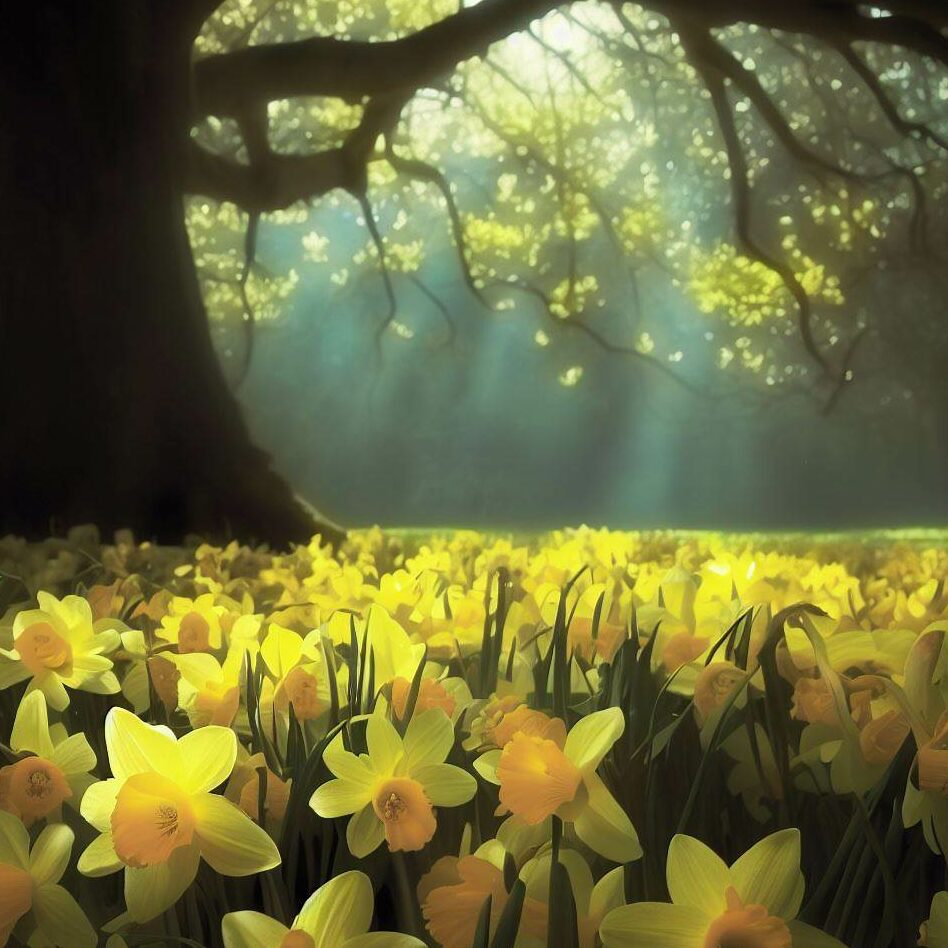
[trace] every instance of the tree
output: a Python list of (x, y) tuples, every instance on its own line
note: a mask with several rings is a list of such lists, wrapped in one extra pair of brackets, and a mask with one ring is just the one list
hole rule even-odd
[[(895, 0), (882, 10), (847, 0), (774, 4), (766, 0), (647, 0), (634, 4), (534, 0), (323, 2), (296, 0), (103, 0), (92, 7), (48, 0), (16, 7), (4, 31), (2, 85), (7, 130), (0, 180), (8, 205), (2, 231), (2, 437), (8, 453), (0, 472), (4, 529), (43, 535), (53, 523), (88, 521), (170, 539), (191, 530), (283, 541), (306, 538), (316, 524), (253, 446), (211, 344), (199, 286), (214, 308), (242, 320), (249, 352), (254, 319), (292, 291), (293, 274), (261, 275), (254, 252), (260, 216), (346, 195), (358, 204), (370, 245), (355, 256), (379, 266), (386, 302), (377, 337), (405, 328), (398, 318), (400, 282), (434, 298), (423, 277), (432, 209), (439, 209), (471, 292), (491, 311), (534, 303), (549, 321), (536, 342), (578, 332), (633, 362), (674, 375), (674, 354), (658, 353), (631, 301), (642, 269), (655, 267), (680, 284), (712, 318), (721, 359), (755, 371), (767, 386), (797, 385), (813, 393), (824, 410), (835, 405), (875, 325), (846, 302), (864, 276), (889, 259), (931, 253), (945, 187), (948, 12), (938, 0)], [(628, 281), (620, 301), (603, 298), (604, 270)], [(325, 234), (311, 233), (306, 253), (333, 266)], [(728, 240), (715, 235), (724, 212), (732, 216)], [(579, 381), (580, 367), (565, 367), (564, 385)], [(194, 249), (193, 259), (185, 226), (185, 196)]]

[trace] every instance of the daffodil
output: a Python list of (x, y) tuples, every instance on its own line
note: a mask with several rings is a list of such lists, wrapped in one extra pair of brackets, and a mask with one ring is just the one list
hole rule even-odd
[[(579, 948), (595, 948), (600, 923), (611, 910), (625, 903), (624, 888), (624, 867), (620, 866), (605, 874), (595, 884), (587, 861), (575, 850), (561, 848), (557, 859), (566, 867), (576, 911), (576, 931)], [(548, 930), (550, 879), (552, 868), (552, 851), (547, 844), (523, 866), (518, 877), (526, 883), (526, 898), (540, 909), (526, 917), (527, 925), (521, 924), (518, 948), (543, 948), (549, 943)]]
[(76, 596), (67, 596), (61, 600), (43, 591), (37, 593), (38, 608), (19, 611), (15, 616), (12, 627), (12, 648), (0, 648), (0, 689), (29, 678), (28, 691), (38, 690), (43, 693), (49, 706), (61, 711), (71, 703), (66, 688), (101, 694), (113, 694), (119, 692), (119, 683), (113, 671), (113, 662), (105, 656), (119, 646), (120, 636), (113, 619), (94, 620), (91, 608), (86, 599)]
[(330, 689), (327, 671), (321, 650), (318, 631), (311, 633), (304, 638), (292, 630), (272, 623), (261, 646), (260, 653), (271, 677), (266, 683), (261, 702), (286, 717), (291, 705), (298, 721), (315, 720), (328, 711), (330, 706)]
[(0, 946), (5, 945), (15, 928), (20, 943), (51, 946), (55, 948), (94, 948), (98, 942), (96, 933), (76, 901), (59, 882), (69, 863), (74, 837), (73, 831), (63, 824), (47, 826), (38, 836), (31, 850), (29, 834), (20, 819), (6, 812), (0, 812)]
[(454, 731), (450, 720), (441, 710), (433, 709), (413, 717), (402, 739), (391, 723), (379, 714), (369, 716), (366, 727), (367, 754), (356, 755), (344, 749), (341, 735), (335, 737), (324, 752), (324, 762), (335, 778), (318, 787), (309, 802), (317, 814), (327, 819), (353, 814), (347, 826), (347, 841), (352, 855), (362, 859), (386, 840), (390, 850), (420, 850), (433, 838), (437, 825), (434, 808), (459, 806), (470, 800), (476, 792), (476, 780), (462, 769), (444, 762), (454, 743)]
[(289, 927), (263, 914), (252, 911), (233, 912), (224, 916), (222, 924), (224, 948), (424, 948), (424, 943), (412, 936), (390, 932), (369, 932), (374, 908), (373, 890), (369, 878), (361, 871), (353, 870), (340, 874), (317, 889), (306, 901)]
[(237, 761), (227, 784), (224, 795), (256, 822), (260, 823), (260, 789), (261, 779), (265, 782), (263, 803), (264, 824), (272, 837), (277, 836), (286, 812), (292, 780), (284, 780), (267, 767), (263, 753), (249, 754), (242, 746), (238, 745)]
[(223, 783), (233, 770), (237, 751), (236, 735), (230, 729), (209, 725), (177, 739), (168, 728), (148, 725), (128, 711), (114, 707), (106, 717), (105, 733), (112, 778), (93, 784), (86, 792), (81, 809), (83, 817), (101, 833), (80, 856), (79, 869), (86, 875), (99, 876), (125, 869), (125, 896), (129, 915), (134, 921), (145, 922), (174, 904), (195, 878), (201, 857), (222, 875), (243, 876), (273, 868), (281, 861), (271, 837), (228, 800), (209, 791)]
[(42, 819), (60, 819), (62, 803), (68, 802), (77, 808), (85, 790), (95, 779), (88, 773), (96, 766), (96, 756), (83, 734), (69, 736), (61, 724), (49, 726), (45, 697), (39, 692), (30, 692), (24, 696), (17, 711), (10, 740), (10, 748), (22, 757), (14, 763), (0, 768), (0, 808), (19, 816), (27, 827)]
[(240, 704), (240, 684), (243, 672), (243, 656), (235, 651), (230, 653), (222, 666), (211, 654), (199, 652), (168, 656), (180, 674), (178, 681), (178, 703), (187, 715), (192, 728), (199, 728), (210, 724), (228, 727), (233, 723)]
[(642, 852), (634, 826), (595, 770), (624, 731), (625, 720), (620, 708), (610, 708), (587, 715), (576, 723), (562, 742), (522, 731), (515, 732), (502, 750), (489, 751), (476, 760), (475, 769), (488, 781), (499, 784), (500, 813), (510, 813), (523, 824), (536, 825), (555, 815), (574, 830), (578, 838), (596, 852), (616, 862), (627, 862), (640, 858)]
[[(509, 897), (504, 878), (505, 848), (496, 840), (488, 840), (473, 853), (459, 856), (446, 856), (439, 859), (418, 883), (417, 893), (428, 932), (441, 948), (468, 948), (473, 944), (480, 915), (487, 898), (491, 897), (490, 931), (494, 933)], [(530, 897), (524, 900), (519, 928), (521, 938), (529, 931), (540, 937), (545, 933), (547, 909), (544, 903)]]
[(795, 919), (804, 895), (805, 882), (800, 867), (800, 833), (795, 828), (774, 833), (755, 844), (729, 867), (707, 846), (693, 837), (677, 834), (669, 846), (666, 868), (667, 886), (673, 903), (640, 902), (615, 908), (606, 915), (598, 931), (606, 948), (706, 948), (723, 945), (739, 945), (743, 948), (845, 948), (834, 938)]
[(170, 602), (167, 613), (161, 620), (161, 625), (157, 632), (158, 636), (168, 642), (176, 644), (179, 653), (216, 651), (222, 647), (222, 618), (227, 610), (216, 603), (216, 596), (212, 593), (204, 593), (193, 599), (182, 597), (174, 597)]

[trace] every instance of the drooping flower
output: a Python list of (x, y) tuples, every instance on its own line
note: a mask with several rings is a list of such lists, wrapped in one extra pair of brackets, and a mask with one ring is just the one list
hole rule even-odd
[[(746, 676), (742, 670), (729, 661), (715, 661), (705, 666), (698, 675), (694, 687), (693, 702), (699, 725), (703, 725), (716, 711), (724, 706), (735, 689), (739, 687)], [(746, 697), (743, 692), (736, 699), (737, 704), (746, 703)]]
[(800, 867), (800, 833), (795, 828), (774, 833), (755, 844), (729, 867), (704, 843), (687, 835), (675, 835), (669, 848), (666, 869), (668, 889), (673, 903), (640, 902), (618, 907), (606, 915), (598, 931), (606, 948), (705, 948), (722, 945), (739, 945), (743, 948), (845, 948), (838, 940), (795, 919), (806, 887)]
[(358, 756), (344, 749), (340, 734), (326, 748), (323, 759), (335, 778), (318, 787), (309, 803), (321, 817), (332, 818), (353, 814), (347, 829), (347, 841), (352, 854), (362, 859), (386, 840), (391, 851), (422, 849), (434, 835), (437, 825), (434, 808), (458, 806), (470, 800), (476, 792), (476, 780), (462, 769), (444, 762), (454, 743), (454, 731), (450, 721), (442, 711), (433, 709), (413, 717), (403, 739), (390, 722), (377, 713), (368, 718), (366, 729), (367, 754)]
[(424, 948), (424, 943), (412, 936), (393, 932), (369, 933), (374, 907), (373, 890), (369, 879), (362, 871), (346, 871), (325, 883), (309, 897), (289, 927), (263, 914), (252, 911), (231, 912), (223, 917), (222, 931), (225, 948)]
[[(487, 898), (491, 897), (490, 931), (494, 932), (506, 906), (509, 895), (505, 885), (504, 870), (505, 848), (496, 840), (489, 840), (471, 854), (459, 856), (446, 856), (439, 859), (418, 883), (417, 892), (427, 930), (441, 948), (466, 948), (473, 944), (480, 915)], [(533, 898), (525, 898), (522, 909), (519, 930), (522, 935), (528, 932), (539, 935), (545, 931), (546, 906)]]
[(642, 853), (635, 828), (595, 770), (624, 730), (624, 716), (619, 708), (610, 708), (587, 715), (575, 724), (563, 742), (522, 732), (515, 733), (501, 751), (490, 751), (478, 758), (474, 766), (483, 778), (499, 785), (500, 813), (510, 813), (527, 825), (536, 825), (555, 815), (572, 827), (579, 839), (595, 851), (617, 863), (639, 859)]
[(222, 875), (241, 876), (264, 871), (278, 865), (281, 857), (269, 836), (226, 798), (209, 792), (224, 782), (233, 769), (237, 751), (236, 735), (230, 729), (209, 725), (177, 739), (168, 728), (148, 725), (126, 710), (113, 707), (105, 721), (105, 737), (113, 777), (90, 786), (80, 807), (82, 814), (101, 834), (81, 855), (78, 868), (86, 875), (99, 876), (125, 869), (125, 896), (129, 914), (134, 921), (147, 921), (174, 904), (193, 881), (201, 858)]
[[(453, 717), (457, 703), (454, 697), (447, 691), (442, 683), (433, 678), (423, 676), (421, 680), (413, 713), (419, 713), (426, 710), (438, 708), (444, 712), (449, 718)], [(391, 698), (393, 714), (400, 720), (404, 719), (407, 709), (407, 703), (411, 688), (411, 683), (407, 677), (397, 676), (391, 681)]]
[[(74, 839), (73, 831), (63, 824), (47, 826), (36, 839), (31, 852), (29, 834), (21, 820), (9, 813), (0, 812), (0, 947), (6, 944), (15, 927), (19, 935), (21, 925), (24, 929), (22, 943), (51, 946), (55, 948), (95, 948), (99, 940), (85, 914), (71, 894), (58, 884), (68, 865)], [(34, 931), (29, 935), (29, 924), (32, 920)]]
[(292, 780), (283, 780), (266, 765), (263, 753), (249, 754), (239, 744), (237, 760), (225, 790), (225, 797), (238, 805), (250, 818), (259, 823), (261, 779), (265, 782), (263, 803), (264, 817), (263, 823), (272, 836), (277, 836), (287, 808)]
[[(576, 925), (579, 948), (595, 948), (600, 924), (608, 912), (625, 903), (624, 884), (624, 867), (620, 866), (606, 873), (595, 884), (587, 861), (575, 850), (561, 848), (557, 859), (566, 868), (576, 911)], [(526, 883), (527, 898), (535, 907), (531, 914), (525, 916), (521, 924), (521, 936), (532, 935), (535, 940), (520, 939), (524, 942), (523, 948), (536, 948), (549, 943), (548, 931), (550, 879), (552, 868), (552, 852), (548, 843), (522, 867), (519, 878)]]
[(9, 765), (0, 768), (0, 808), (20, 817), (27, 827), (39, 820), (49, 818), (58, 819), (65, 801), (77, 807), (85, 790), (94, 780), (88, 772), (96, 766), (96, 756), (83, 734), (68, 736), (63, 725), (49, 726), (45, 698), (39, 691), (25, 694), (18, 708), (10, 740), (10, 747), (15, 753), (28, 755)]
[(23, 610), (16, 614), (12, 627), (12, 648), (0, 648), (0, 689), (30, 678), (27, 691), (41, 690), (51, 708), (62, 711), (71, 702), (66, 688), (101, 694), (113, 694), (119, 692), (119, 683), (113, 671), (113, 662), (105, 655), (115, 650), (121, 640), (114, 619), (93, 620), (92, 608), (84, 598), (70, 595), (61, 600), (41, 590), (37, 595), (38, 608)]

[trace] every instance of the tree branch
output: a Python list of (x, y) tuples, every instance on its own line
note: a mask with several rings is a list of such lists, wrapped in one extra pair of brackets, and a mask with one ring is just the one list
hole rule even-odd
[(359, 126), (352, 130), (341, 146), (308, 155), (286, 155), (275, 153), (260, 143), (258, 135), (254, 134), (250, 165), (245, 165), (208, 151), (192, 142), (189, 167), (185, 185), (186, 191), (233, 203), (248, 211), (257, 213), (282, 209), (296, 202), (321, 196), (339, 187), (358, 197), (364, 195), (366, 186), (366, 167), (379, 136), (388, 133), (397, 122), (405, 101), (403, 96), (380, 96), (368, 102)]
[(235, 115), (245, 110), (248, 105), (297, 96), (333, 96), (355, 101), (364, 97), (417, 89), (455, 68), (460, 61), (485, 53), (489, 45), (523, 28), (558, 5), (556, 0), (484, 0), (399, 40), (375, 42), (351, 41), (320, 37), (288, 43), (254, 46), (208, 57), (194, 64), (195, 114)]

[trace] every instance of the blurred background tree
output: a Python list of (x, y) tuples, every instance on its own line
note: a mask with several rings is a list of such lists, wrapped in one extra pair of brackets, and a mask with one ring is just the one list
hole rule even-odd
[[(871, 389), (867, 410), (910, 398), (942, 453), (948, 453), (942, 260), (948, 136), (948, 13), (940, 2), (773, 4), (764, 0), (545, 3), (534, 0), (339, 2), (200, 0), (173, 5), (113, 0), (92, 14), (55, 1), (17, 10), (2, 70), (8, 117), (2, 189), (13, 205), (2, 233), (8, 277), (0, 288), (5, 352), (3, 442), (13, 456), (0, 475), (6, 529), (43, 534), (51, 524), (91, 520), (168, 538), (193, 530), (283, 541), (307, 536), (314, 522), (253, 446), (230, 388), (247, 374), (259, 330), (291, 309), (307, 268), (324, 268), (332, 285), (368, 298), (373, 356), (352, 366), (353, 374), (378, 376), (392, 342), (404, 343), (421, 367), (470, 329), (458, 320), (519, 320), (546, 359), (529, 363), (569, 389), (582, 385), (589, 346), (628, 364), (629, 378), (659, 376), (703, 399), (807, 399), (815, 416), (833, 412), (853, 385)], [(672, 286), (707, 318), (703, 332), (683, 332), (663, 309), (643, 302), (654, 285)], [(720, 370), (697, 378), (681, 362), (696, 357)], [(420, 328), (410, 314), (423, 305), (439, 324)], [(444, 292), (448, 267), (469, 299)], [(205, 306), (224, 357), (222, 369), (210, 343)], [(280, 253), (260, 253), (261, 231)]]

